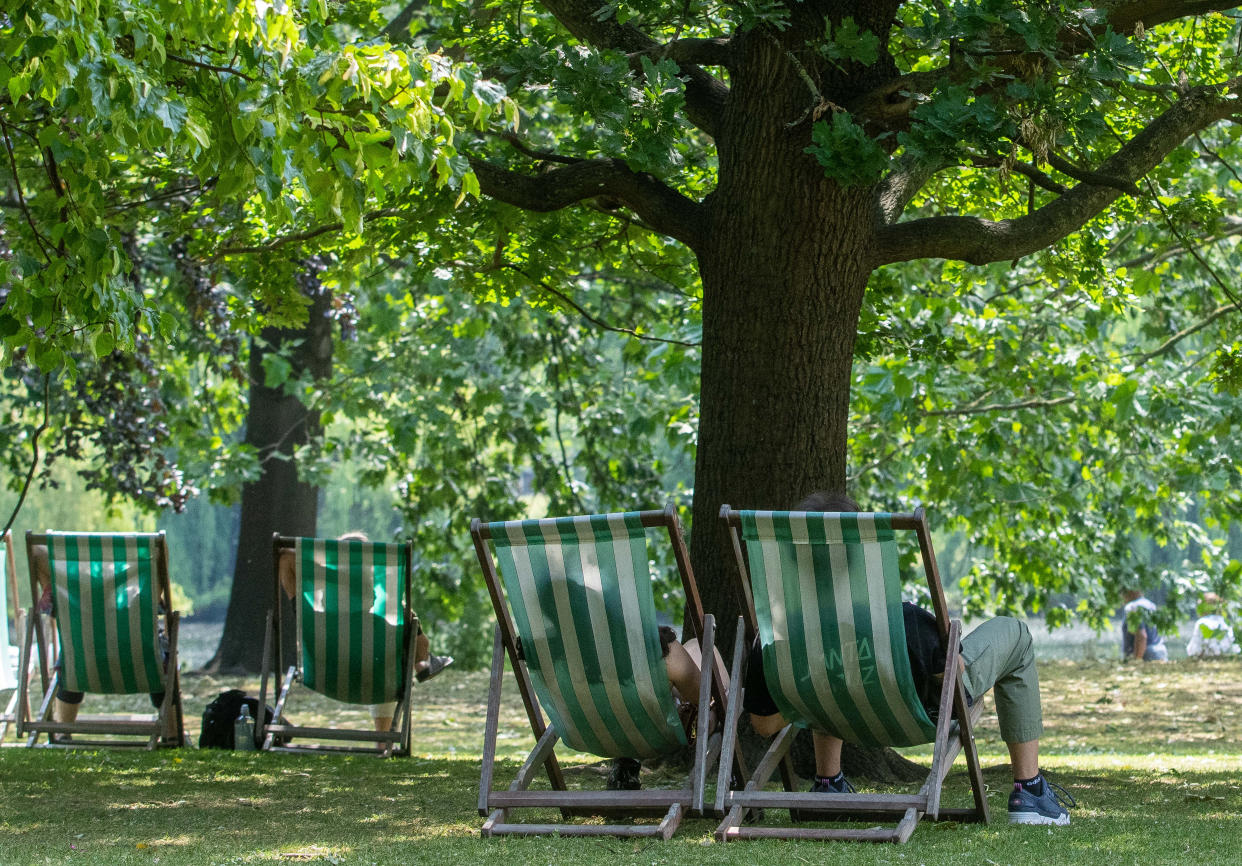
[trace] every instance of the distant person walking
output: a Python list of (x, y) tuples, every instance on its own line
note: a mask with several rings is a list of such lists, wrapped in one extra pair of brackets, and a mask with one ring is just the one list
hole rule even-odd
[(1152, 622), (1152, 615), (1157, 609), (1157, 605), (1144, 597), (1142, 590), (1130, 589), (1123, 593), (1124, 606), (1122, 612), (1122, 660), (1168, 661), (1168, 650), (1158, 629)]

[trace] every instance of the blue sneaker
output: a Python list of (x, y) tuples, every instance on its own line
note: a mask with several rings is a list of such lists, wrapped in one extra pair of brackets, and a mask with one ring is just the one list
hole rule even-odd
[(842, 774), (838, 780), (826, 779), (822, 780), (818, 778), (814, 781), (810, 789), (810, 793), (827, 793), (832, 794), (855, 793), (855, 789)]
[(1020, 783), (1015, 782), (1013, 790), (1009, 797), (1008, 806), (1009, 823), (1015, 824), (1067, 826), (1071, 821), (1067, 809), (1076, 806), (1076, 801), (1064, 788), (1049, 781), (1041, 776), (1043, 787), (1042, 794), (1036, 796)]

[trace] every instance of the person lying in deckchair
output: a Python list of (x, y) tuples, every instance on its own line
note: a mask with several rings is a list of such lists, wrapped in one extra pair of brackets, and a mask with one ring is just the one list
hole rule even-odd
[[(47, 546), (43, 543), (30, 546), (31, 558), (30, 567), (40, 592), (36, 613), (41, 617), (55, 617), (53, 598), (53, 586)], [(67, 689), (62, 678), (56, 691), (52, 713), (52, 721), (71, 724), (77, 721), (85, 695), (83, 691)], [(168, 724), (161, 741), (170, 743), (184, 736), (178, 733), (176, 714), (170, 714), (167, 720)], [(166, 659), (168, 652), (168, 638), (161, 619), (159, 623), (160, 650)], [(152, 706), (158, 711), (164, 703), (166, 694), (163, 690), (149, 693)], [(52, 743), (65, 743), (71, 741), (71, 734), (55, 734), (51, 736)], [(179, 691), (173, 690), (174, 704), (179, 706)], [(160, 607), (163, 615), (162, 601)]]
[[(1000, 730), (1009, 751), (1014, 782), (1008, 801), (1009, 823), (1022, 824), (1069, 825), (1068, 807), (1076, 804), (1065, 790), (1045, 779), (1038, 766), (1039, 740), (1042, 730), (1042, 711), (1031, 635), (1025, 623), (1012, 617), (996, 617), (982, 624), (961, 640), (961, 670), (968, 695), (980, 696), (993, 688)], [(946, 652), (941, 643), (934, 615), (906, 601), (903, 606), (906, 641), (912, 674), (919, 697), (934, 724), (938, 715)], [(766, 686), (762, 659), (756, 642), (748, 666), (743, 706), (750, 714), (753, 730), (765, 737), (778, 733), (786, 724)], [(854, 790), (841, 769), (842, 740), (824, 732), (813, 732), (817, 776), (810, 790), (824, 794), (846, 793)], [(820, 492), (808, 496), (793, 510), (811, 512), (860, 512), (858, 504), (845, 494)]]
[[(670, 626), (659, 626), (659, 634), (661, 649), (669, 682), (673, 690), (681, 722), (688, 736), (692, 736), (697, 724), (698, 706), (701, 678), (701, 649), (697, 639), (692, 639), (683, 644), (677, 638), (676, 632)], [(612, 759), (606, 786), (609, 790), (637, 790), (641, 788), (641, 761), (625, 757)], [(717, 649), (716, 654), (717, 663), (723, 670), (723, 659)]]
[[(437, 675), (454, 662), (453, 656), (431, 654), (429, 640), (422, 631), (420, 625), (415, 637), (415, 678), (420, 684)], [(295, 550), (291, 547), (281, 550), (279, 560), (279, 581), (284, 595), (290, 599), (297, 599), (297, 579)], [(390, 701), (384, 703), (368, 705), (377, 731), (391, 731), (397, 702)], [(365, 533), (355, 531), (340, 536), (338, 541), (369, 541)]]

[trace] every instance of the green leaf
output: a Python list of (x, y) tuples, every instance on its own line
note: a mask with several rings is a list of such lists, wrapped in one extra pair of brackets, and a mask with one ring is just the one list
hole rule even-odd
[(104, 357), (112, 353), (115, 347), (116, 343), (115, 339), (111, 332), (105, 329), (98, 332), (93, 339), (93, 351), (96, 357)]
[(264, 372), (264, 383), (265, 387), (276, 389), (284, 385), (289, 379), (293, 369), (291, 363), (285, 358), (277, 354), (264, 354), (261, 362)]
[(878, 179), (889, 163), (888, 156), (876, 141), (869, 137), (847, 112), (832, 112), (830, 120), (817, 121), (812, 128), (813, 145), (805, 149), (806, 153), (811, 154), (825, 170), (825, 174), (845, 187), (873, 183)]

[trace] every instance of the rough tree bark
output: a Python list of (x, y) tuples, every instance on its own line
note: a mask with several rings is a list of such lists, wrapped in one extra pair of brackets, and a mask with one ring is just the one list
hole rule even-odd
[[(263, 360), (267, 352), (292, 347), (292, 379), (308, 371), (319, 381), (330, 375), (333, 345), (330, 293), (319, 286), (316, 263), (310, 263), (299, 281), (310, 300), (306, 326), (293, 329), (267, 328), (251, 346), (248, 372), (250, 383), (245, 442), (257, 450), (261, 461), (261, 475), (243, 487), (237, 557), (221, 643), (206, 670), (234, 673), (256, 673), (261, 667), (266, 614), (272, 603), (274, 590), (271, 534), (314, 536), (316, 530), (318, 488), (299, 480), (296, 465), (290, 458), (295, 448), (305, 443), (318, 427), (318, 415), (293, 396), (266, 386)], [(286, 658), (292, 653), (294, 634), (285, 630)], [(291, 601), (282, 598), (288, 613), (292, 613)]]

